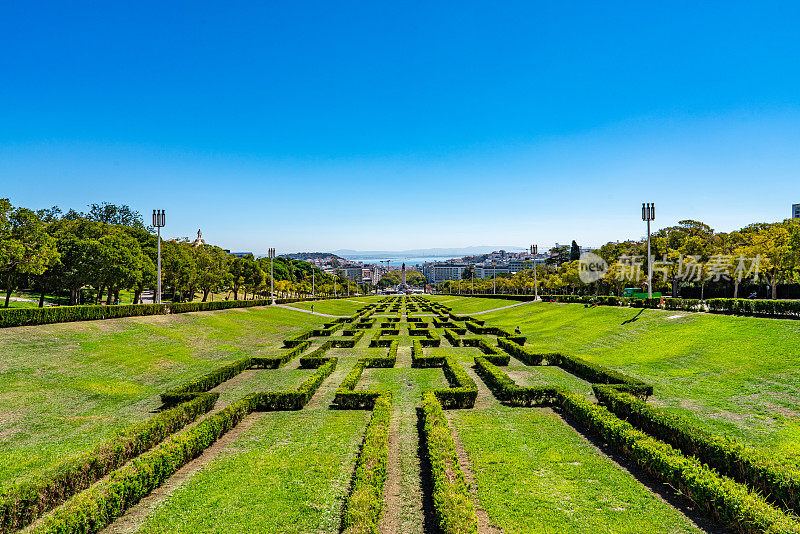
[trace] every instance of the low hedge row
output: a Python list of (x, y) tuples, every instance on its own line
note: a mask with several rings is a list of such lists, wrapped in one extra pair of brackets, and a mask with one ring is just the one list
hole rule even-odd
[(428, 337), (432, 330), (428, 328), (424, 327), (419, 327), (415, 326), (413, 327), (409, 327), (409, 335), (413, 337), (417, 337), (421, 336), (424, 337)]
[(37, 477), (9, 486), (0, 496), (0, 532), (7, 532), (23, 528), (48, 511), (84, 489), (133, 458), (150, 449), (187, 424), (212, 409), (219, 395), (215, 393), (205, 393), (190, 401), (164, 411), (147, 420), (128, 427), (112, 438), (98, 445), (88, 452), (67, 458), (51, 470)]
[(569, 372), (576, 375), (593, 384), (606, 384), (619, 385), (618, 388), (622, 387), (626, 391), (638, 397), (645, 399), (653, 394), (653, 386), (640, 380), (636, 379), (625, 374), (585, 360), (575, 356), (560, 354), (553, 354), (552, 364), (556, 365)]
[(175, 314), (180, 313), (204, 311), (209, 311), (236, 308), (260, 306), (266, 306), (270, 304), (270, 299), (257, 299), (253, 300), (234, 300), (206, 302), (193, 302), (177, 303), (167, 304), (169, 312)]
[(441, 405), (433, 392), (425, 392), (423, 396), (422, 408), (424, 420), (424, 434), (425, 438), (424, 449), (430, 464), (433, 483), (433, 506), (439, 529), (443, 534), (459, 534), (472, 533), (477, 534), (478, 530), (477, 520), (470, 494), (470, 490), (459, 465), (455, 449), (455, 444)]
[(367, 426), (353, 476), (349, 493), (345, 501), (342, 517), (341, 532), (345, 534), (377, 533), (379, 523), (383, 509), (383, 493), (387, 475), (388, 455), (388, 434), (391, 411), (391, 396), (387, 393), (378, 397), (374, 403), (370, 420)]
[(280, 350), (278, 356), (256, 356), (252, 357), (251, 368), (276, 369), (284, 365), (297, 355), (305, 351), (310, 345), (310, 341), (304, 341), (290, 349)]
[(478, 347), (483, 353), (485, 358), (493, 364), (505, 366), (510, 362), (510, 355), (507, 353), (491, 345), (485, 338), (479, 337), (465, 337), (461, 339), (463, 346)]
[(800, 471), (775, 464), (769, 456), (728, 438), (716, 435), (698, 427), (681, 416), (663, 411), (611, 386), (596, 385), (592, 388), (598, 401), (616, 415), (647, 433), (700, 460), (721, 473), (758, 490), (770, 500), (796, 512), (800, 513)]
[(461, 342), (457, 333), (453, 329), (449, 328), (444, 328), (444, 336), (452, 346), (456, 347), (460, 346)]
[(333, 404), (339, 409), (371, 409), (379, 398), (387, 392), (380, 390), (355, 390), (356, 385), (360, 379), (364, 369), (368, 367), (373, 367), (371, 360), (377, 360), (380, 358), (361, 358), (351, 370), (340, 385), (335, 394)]
[(505, 338), (498, 338), (498, 345), (507, 352), (528, 365), (534, 366), (541, 365), (545, 360), (549, 363), (559, 361), (560, 354), (554, 353), (538, 353), (528, 347), (522, 346)]
[(252, 366), (252, 357), (245, 357), (207, 373), (204, 375), (174, 387), (161, 394), (160, 397), (163, 404), (168, 406), (178, 404), (192, 399), (201, 393), (205, 392), (230, 379)]
[(37, 534), (62, 534), (68, 532), (98, 532), (111, 523), (170, 477), (181, 467), (196, 457), (254, 410), (256, 395), (250, 395), (167, 440), (160, 446), (135, 458), (112, 473), (109, 477), (90, 489), (84, 491), (44, 518), (30, 532)]
[(442, 369), (451, 387), (434, 390), (434, 393), (444, 409), (457, 408), (472, 408), (477, 398), (477, 387), (475, 383), (472, 379), (457, 362), (454, 358), (445, 355)]
[(313, 351), (306, 355), (300, 358), (300, 367), (305, 369), (318, 368), (329, 359), (325, 354), (332, 348), (333, 344), (330, 340), (325, 342)]
[(796, 317), (800, 316), (800, 301), (794, 300), (757, 300), (725, 298), (716, 298), (706, 300), (709, 311), (713, 313), (778, 317)]
[(559, 391), (559, 405), (582, 425), (600, 436), (616, 450), (630, 458), (647, 472), (677, 489), (687, 496), (702, 510), (731, 527), (735, 532), (752, 533), (800, 533), (800, 523), (794, 518), (771, 505), (761, 496), (729, 478), (719, 474), (694, 457), (686, 457), (667, 443), (663, 443), (636, 429), (628, 422), (621, 420), (606, 409), (591, 402), (581, 395), (570, 394)]
[(103, 306), (90, 305), (70, 306), (60, 306), (37, 308), (9, 308), (0, 310), (0, 327), (28, 326), (66, 322), (96, 320), (136, 316), (159, 315), (166, 313), (166, 306), (162, 304), (137, 304), (135, 305)]
[(317, 328), (312, 330), (312, 336), (320, 337), (323, 336), (330, 336), (342, 327), (344, 325), (340, 322), (336, 321), (337, 322), (324, 323), (322, 328)]
[(555, 404), (557, 397), (557, 389), (552, 387), (520, 387), (504, 372), (484, 357), (479, 356), (474, 358), (476, 371), (486, 383), (498, 399), (512, 406), (549, 406)]
[(424, 347), (437, 347), (441, 345), (441, 338), (435, 330), (429, 329), (428, 333), (426, 337), (420, 340), (421, 345)]
[(316, 371), (299, 386), (297, 390), (276, 391), (272, 391), (256, 394), (256, 409), (260, 411), (269, 411), (300, 410), (306, 405), (323, 381), (335, 370), (337, 361), (335, 358), (326, 358), (321, 364)]
[(309, 331), (302, 332), (289, 337), (283, 340), (284, 347), (292, 348), (313, 337), (313, 330), (307, 330)]
[(412, 361), (411, 366), (415, 368), (424, 368), (441, 367), (444, 363), (444, 356), (424, 356), (423, 347), (420, 340), (413, 340), (412, 349)]
[(344, 348), (354, 348), (355, 346), (365, 334), (364, 330), (359, 330), (341, 338), (332, 339), (331, 342), (333, 347)]

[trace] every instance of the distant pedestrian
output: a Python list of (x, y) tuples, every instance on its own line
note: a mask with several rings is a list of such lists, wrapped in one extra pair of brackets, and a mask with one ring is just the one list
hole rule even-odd
[(515, 334), (519, 335), (520, 333), (521, 335), (521, 331), (519, 326), (518, 325), (515, 329)]
[(311, 312), (314, 313), (314, 304), (312, 304), (311, 307)]

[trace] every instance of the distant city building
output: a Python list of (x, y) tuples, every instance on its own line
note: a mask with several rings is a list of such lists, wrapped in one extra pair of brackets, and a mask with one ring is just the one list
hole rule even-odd
[(360, 266), (347, 266), (345, 267), (340, 267), (339, 269), (342, 273), (344, 277), (351, 281), (358, 283), (363, 283), (363, 268)]
[(496, 274), (508, 274), (512, 272), (509, 263), (504, 263), (498, 262), (493, 266), (490, 260), (484, 263), (475, 264), (475, 276), (479, 278), (486, 278), (491, 277)]
[(433, 263), (427, 263), (423, 265), (422, 270), (423, 275), (429, 283), (436, 283), (448, 280), (457, 280), (461, 278), (463, 271), (469, 266), (465, 263), (445, 262), (437, 262)]
[(251, 252), (233, 252), (232, 254), (236, 257), (242, 258), (248, 255), (253, 255), (253, 253)]
[(800, 218), (800, 204), (793, 204), (792, 207), (792, 217), (795, 218)]

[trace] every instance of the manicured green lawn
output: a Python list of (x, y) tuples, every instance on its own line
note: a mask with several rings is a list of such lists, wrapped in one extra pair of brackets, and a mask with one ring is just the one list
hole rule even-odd
[(147, 534), (166, 533), (206, 533), (215, 532), (238, 533), (269, 532), (296, 533), (338, 533), (342, 502), (348, 490), (351, 473), (369, 415), (367, 411), (337, 411), (324, 408), (293, 412), (268, 412), (254, 414), (256, 422), (224, 452), (172, 495), (163, 505), (156, 508), (140, 531)]
[(0, 344), (3, 348), (0, 373), (0, 487), (17, 478), (35, 475), (67, 455), (84, 450), (133, 422), (149, 418), (160, 405), (158, 396), (162, 391), (244, 355), (275, 353), (285, 335), (322, 323), (322, 317), (276, 308), (258, 308), (152, 317), (131, 318), (0, 329)]
[(736, 317), (656, 310), (604, 307), (588, 309), (579, 304), (538, 303), (492, 313), (481, 316), (490, 324), (512, 328), (519, 325), (528, 339), (528, 346), (545, 351), (565, 351), (628, 373), (655, 384), (655, 396), (651, 401), (687, 415), (703, 426), (777, 453), (782, 461), (800, 465), (800, 321)]
[(494, 309), (515, 304), (519, 304), (520, 301), (492, 298), (471, 297), (450, 295), (433, 295), (428, 297), (430, 300), (444, 304), (452, 308), (454, 314), (467, 314)]
[(310, 310), (313, 303), (315, 312), (334, 315), (350, 316), (360, 308), (369, 303), (373, 303), (378, 301), (380, 297), (369, 296), (367, 297), (349, 297), (341, 299), (297, 302), (286, 305), (293, 307), (306, 310)]
[(469, 456), (476, 479), (480, 501), (493, 523), (506, 532), (545, 533), (672, 533), (699, 532), (683, 514), (662, 501), (636, 480), (600, 453), (549, 410), (507, 408), (498, 404), (489, 408), (452, 411), (451, 419)]

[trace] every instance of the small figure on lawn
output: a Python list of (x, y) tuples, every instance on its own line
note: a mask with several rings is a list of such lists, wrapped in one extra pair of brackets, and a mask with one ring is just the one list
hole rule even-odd
[(521, 333), (520, 327), (518, 325), (515, 329), (515, 334), (520, 335)]
[(312, 302), (311, 307), (311, 312), (314, 313), (314, 305)]

